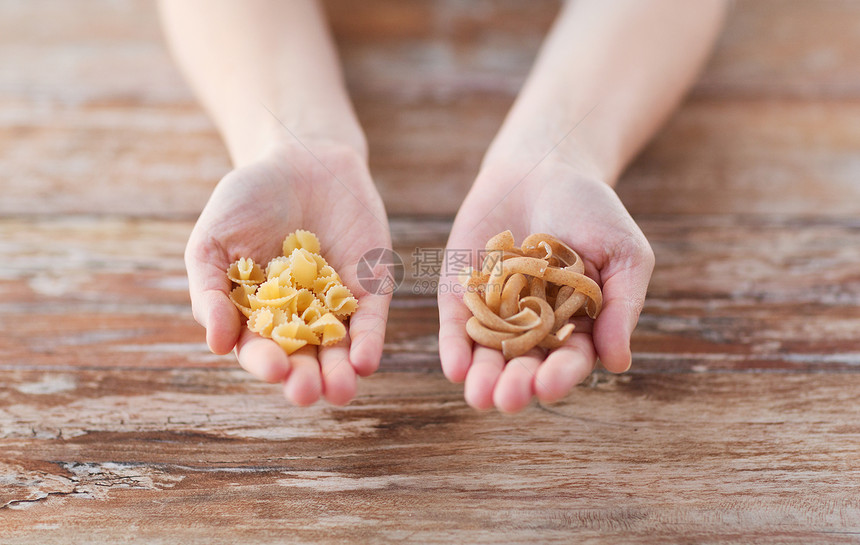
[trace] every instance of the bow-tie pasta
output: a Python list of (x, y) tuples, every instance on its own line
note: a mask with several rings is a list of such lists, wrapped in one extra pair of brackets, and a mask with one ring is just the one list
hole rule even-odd
[(231, 265), (227, 272), (228, 278), (233, 282), (240, 285), (253, 285), (258, 284), (265, 279), (264, 273), (259, 266), (251, 259), (242, 258)]
[(227, 277), (237, 286), (230, 292), (230, 299), (246, 318), (249, 329), (276, 342), (289, 354), (306, 345), (330, 345), (344, 338), (346, 334), (345, 320), (358, 308), (358, 301), (342, 283), (339, 275), (320, 254), (320, 243), (314, 232), (298, 230), (286, 236), (282, 246), (284, 254), (270, 260), (264, 270), (250, 258), (241, 258), (227, 268)]

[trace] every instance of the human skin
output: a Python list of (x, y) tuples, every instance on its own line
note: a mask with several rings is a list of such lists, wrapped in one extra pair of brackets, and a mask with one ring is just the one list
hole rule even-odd
[[(319, 6), (312, 0), (187, 0), (179, 2), (160, 1), (164, 31), (176, 59), (224, 139), (236, 169), (219, 182), (190, 236), (186, 256), (193, 313), (206, 330), (209, 347), (219, 355), (235, 349), (240, 365), (264, 381), (283, 382), (286, 397), (298, 406), (313, 403), (322, 395), (339, 405), (354, 397), (357, 375), (367, 376), (379, 366), (390, 296), (365, 293), (356, 282), (354, 265), (367, 249), (391, 246), (386, 214), (367, 167), (367, 145), (344, 87), (332, 41)], [(465, 399), (471, 406), (513, 412), (523, 409), (535, 395), (544, 402), (558, 400), (591, 372), (597, 357), (608, 370), (621, 373), (631, 367), (630, 338), (641, 311), (654, 262), (649, 244), (612, 189), (622, 170), (678, 102), (704, 60), (718, 32), (725, 9), (725, 0), (582, 0), (564, 5), (520, 94), (484, 158), (481, 169), (454, 222), (447, 248), (456, 250), (481, 248), (490, 236), (510, 228), (518, 239), (532, 232), (550, 232), (580, 251), (589, 274), (602, 284), (605, 305), (592, 330), (583, 323), (565, 346), (546, 355), (536, 351), (506, 363), (500, 352), (472, 344), (464, 329), (469, 313), (455, 289), (454, 275), (442, 274), (439, 293), (440, 328), (439, 351), (444, 374), (454, 382), (465, 381)], [(283, 235), (297, 228), (310, 229), (320, 236), (324, 254), (359, 298), (359, 309), (350, 319), (348, 340), (332, 348), (305, 348), (287, 357), (274, 342), (250, 334), (227, 298), (226, 266), (241, 255), (267, 259), (277, 254)]]
[(565, 241), (583, 256), (588, 274), (602, 285), (605, 306), (593, 325), (580, 323), (566, 345), (547, 354), (537, 350), (506, 362), (500, 351), (474, 344), (465, 332), (465, 322), (472, 315), (464, 305), (453, 266), (443, 266), (438, 297), (440, 320), (439, 352), (444, 374), (453, 382), (464, 382), (465, 399), (474, 408), (516, 412), (526, 407), (534, 396), (545, 402), (557, 401), (590, 374), (598, 359), (609, 372), (624, 372), (631, 367), (630, 339), (641, 312), (655, 259), (647, 240), (613, 190), (621, 171), (677, 104), (702, 65), (718, 33), (727, 4), (721, 0), (688, 2), (681, 0), (582, 0), (564, 5), (519, 96), (485, 156), (479, 174), (456, 216), (447, 246), (452, 251), (482, 248), (490, 237), (509, 228), (517, 240), (536, 232), (550, 233)]
[[(164, 31), (176, 60), (220, 132), (235, 166), (217, 185), (190, 235), (185, 254), (193, 314), (205, 329), (210, 350), (221, 355), (235, 350), (240, 365), (261, 380), (283, 383), (286, 399), (297, 405), (310, 405), (323, 396), (333, 404), (346, 404), (356, 393), (356, 376), (367, 376), (377, 369), (381, 357), (390, 295), (367, 293), (356, 280), (355, 265), (367, 250), (392, 247), (385, 209), (369, 173), (365, 140), (343, 84), (335, 50), (319, 6), (311, 0), (272, 1), (262, 0), (185, 0), (181, 2), (161, 1), (160, 8)], [(359, 300), (359, 308), (350, 318), (347, 339), (332, 347), (305, 347), (288, 356), (276, 343), (248, 331), (228, 297), (230, 286), (224, 271), (238, 257), (251, 257), (263, 263), (280, 254), (284, 236), (295, 229), (308, 229), (319, 236), (324, 256)]]

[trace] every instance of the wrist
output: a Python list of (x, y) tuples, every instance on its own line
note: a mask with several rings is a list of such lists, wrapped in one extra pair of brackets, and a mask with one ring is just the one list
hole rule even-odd
[(539, 61), (533, 74), (529, 77), (504, 122), (496, 138), (488, 151), (486, 160), (491, 162), (513, 157), (533, 163), (548, 159), (569, 163), (594, 177), (614, 186), (627, 160), (623, 143), (625, 121), (619, 118), (603, 91), (573, 78), (563, 71), (549, 69)]
[(320, 135), (305, 135), (299, 141), (288, 134), (284, 137), (278, 137), (271, 140), (261, 149), (255, 163), (261, 162), (279, 164), (289, 168), (316, 168), (320, 167), (339, 176), (345, 171), (365, 171), (369, 169), (366, 150), (340, 138), (332, 138)]
[(531, 171), (544, 170), (548, 167), (559, 168), (572, 171), (583, 177), (601, 181), (613, 187), (617, 180), (617, 171), (609, 162), (604, 160), (586, 143), (573, 125), (562, 130), (557, 122), (531, 121), (527, 123), (512, 123), (508, 120), (489, 148), (481, 164), (481, 172), (498, 172), (503, 171), (518, 172), (520, 177), (530, 176)]
[(293, 150), (316, 153), (325, 150), (335, 149), (356, 154), (366, 163), (368, 154), (366, 139), (354, 113), (348, 105), (343, 108), (321, 108), (313, 110), (320, 114), (315, 114), (310, 110), (294, 115), (277, 111), (261, 103), (254, 116), (235, 116), (236, 122), (231, 125), (219, 127), (232, 160), (234, 167), (240, 167), (257, 161), (273, 152), (280, 153)]

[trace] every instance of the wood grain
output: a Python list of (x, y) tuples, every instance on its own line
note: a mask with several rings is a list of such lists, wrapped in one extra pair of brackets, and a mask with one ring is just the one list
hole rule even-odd
[[(635, 372), (682, 371), (709, 369), (857, 370), (860, 366), (860, 222), (852, 219), (733, 216), (642, 216), (639, 222), (654, 247), (658, 264), (634, 341)], [(191, 222), (63, 218), (55, 220), (0, 220), (0, 258), (6, 265), (0, 279), (0, 315), (2, 364), (13, 367), (106, 366), (133, 367), (234, 367), (234, 359), (208, 354), (201, 328), (191, 319), (182, 254)], [(438, 371), (435, 279), (416, 269), (416, 248), (442, 248), (450, 229), (450, 220), (397, 218), (391, 223), (395, 246), (408, 270), (393, 302), (383, 369), (395, 371)]]
[[(121, 214), (129, 217), (196, 218), (215, 182), (230, 169), (224, 148), (169, 61), (149, 2), (113, 3), (91, 0), (70, 15), (61, 3), (0, 3), (0, 73), (0, 176), (4, 181), (1, 214)], [(623, 179), (619, 189), (630, 209), (638, 213), (803, 213), (857, 215), (860, 198), (855, 180), (860, 173), (855, 151), (860, 145), (858, 130), (856, 36), (846, 30), (860, 14), (854, 4), (829, 0), (815, 3), (758, 1), (738, 2), (728, 21), (726, 32), (695, 93)], [(477, 171), (483, 153), (513, 100), (557, 7), (557, 2), (443, 3), (376, 1), (357, 7), (334, 1), (326, 3), (341, 49), (348, 82), (370, 143), (372, 170), (391, 214), (451, 215), (455, 212)], [(829, 39), (826, 28), (844, 39)]]
[(738, 0), (716, 50), (687, 101), (624, 176), (617, 189), (655, 249), (657, 264), (640, 324), (633, 337), (634, 367), (626, 376), (597, 373), (557, 405), (533, 405), (517, 417), (474, 411), (463, 403), (462, 385), (448, 383), (438, 370), (438, 316), (431, 284), (414, 269), (415, 248), (440, 248), (485, 149), (508, 109), (560, 4), (556, 1), (325, 0), (351, 93), (370, 142), (372, 170), (391, 214), (394, 245), (410, 269), (392, 304), (381, 372), (359, 382), (359, 397), (346, 407), (290, 408), (275, 385), (262, 384), (238, 369), (233, 356), (212, 356), (190, 314), (182, 253), (188, 233), (214, 184), (230, 169), (222, 143), (169, 60), (151, 2), (92, 0), (76, 3), (0, 0), (0, 504), (0, 544), (417, 542), (422, 543), (860, 543), (860, 373), (860, 172), (858, 3), (835, 0)]
[(695, 93), (719, 96), (752, 97), (769, 100), (775, 97), (788, 97), (812, 99), (856, 98), (860, 93), (860, 59), (852, 53), (860, 46), (860, 36), (856, 31), (856, 22), (860, 12), (860, 5), (850, 1), (828, 0), (809, 2), (802, 0), (739, 0), (734, 2), (715, 52), (695, 89)]
[(860, 211), (860, 160), (856, 153), (860, 143), (860, 108), (856, 102), (817, 102), (773, 99), (768, 101), (691, 99), (671, 120), (625, 175), (617, 190), (631, 212), (655, 214), (777, 214), (857, 216)]
[(11, 372), (11, 385), (0, 390), (0, 441), (4, 454), (4, 479), (0, 492), (6, 543), (67, 543), (69, 526), (93, 544), (119, 540), (131, 530), (138, 540), (169, 538), (187, 543), (225, 543), (237, 535), (262, 543), (289, 542), (339, 543), (348, 540), (497, 543), (570, 542), (664, 543), (682, 533), (691, 542), (755, 541), (765, 543), (855, 543), (860, 521), (857, 406), (851, 402), (860, 394), (859, 375), (787, 375), (751, 374), (606, 377), (551, 406), (533, 406), (518, 418), (472, 411), (461, 401), (460, 389), (437, 374), (381, 373), (363, 382), (359, 399), (344, 409), (321, 406), (299, 410), (286, 407), (275, 386), (260, 384), (238, 371), (188, 369), (163, 371)]

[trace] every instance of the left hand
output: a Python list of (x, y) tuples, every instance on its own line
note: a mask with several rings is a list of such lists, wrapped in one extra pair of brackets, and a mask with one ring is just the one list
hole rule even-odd
[(533, 396), (545, 402), (559, 400), (591, 373), (598, 356), (603, 366), (613, 372), (625, 372), (631, 365), (630, 338), (643, 305), (654, 262), (654, 255), (646, 239), (613, 190), (605, 183), (564, 162), (545, 160), (530, 172), (527, 164), (494, 165), (483, 169), (457, 214), (448, 243), (446, 257), (457, 251), (482, 249), (489, 238), (510, 228), (518, 244), (526, 235), (543, 232), (554, 235), (575, 249), (585, 261), (587, 274), (603, 287), (604, 306), (591, 331), (577, 329), (564, 346), (545, 355), (539, 348), (506, 363), (500, 351), (474, 344), (466, 333), (465, 323), (472, 315), (462, 301), (462, 289), (446, 261), (440, 281), (438, 297), (440, 320), (439, 352), (443, 371), (452, 382), (465, 382), (465, 399), (471, 406), (481, 409), (496, 407), (503, 412), (516, 412), (527, 406)]

